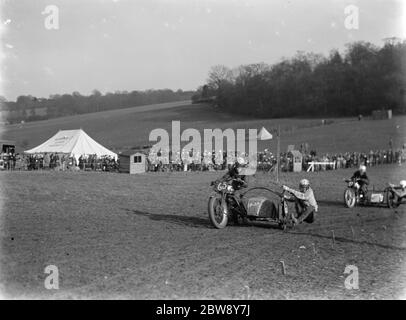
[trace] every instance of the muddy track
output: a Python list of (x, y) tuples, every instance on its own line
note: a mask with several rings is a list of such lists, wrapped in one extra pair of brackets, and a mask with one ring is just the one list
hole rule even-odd
[[(270, 225), (230, 226), (222, 230), (212, 229), (206, 214), (207, 197), (210, 193), (209, 183), (216, 175), (212, 173), (156, 175), (141, 175), (136, 178), (125, 175), (79, 174), (74, 179), (66, 174), (29, 172), (15, 175), (1, 172), (2, 177), (10, 181), (10, 186), (2, 189), (5, 201), (0, 230), (1, 238), (1, 282), (9, 297), (36, 298), (129, 298), (198, 299), (202, 298), (225, 299), (299, 299), (303, 298), (324, 299), (342, 298), (347, 299), (376, 299), (401, 297), (406, 284), (404, 262), (406, 258), (405, 225), (405, 205), (396, 211), (383, 208), (344, 208), (340, 202), (343, 185), (337, 182), (349, 172), (338, 171), (311, 175), (316, 194), (321, 198), (318, 220), (312, 225), (304, 224), (284, 232)], [(57, 265), (60, 273), (60, 290), (44, 289), (44, 267), (50, 264)], [(344, 272), (346, 265), (357, 265), (360, 276), (359, 290), (346, 290), (344, 284), (345, 276)], [(397, 177), (393, 167), (386, 166), (371, 172), (377, 184)], [(294, 185), (301, 175), (282, 175), (283, 183)], [(257, 184), (266, 185), (268, 176), (256, 175)], [(287, 273), (283, 276), (280, 261), (284, 261)], [(333, 229), (335, 234), (334, 243), (331, 233)]]

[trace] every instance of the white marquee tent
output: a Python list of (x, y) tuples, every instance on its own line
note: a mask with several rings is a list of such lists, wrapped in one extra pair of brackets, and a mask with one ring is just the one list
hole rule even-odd
[(96, 154), (98, 157), (105, 156), (110, 156), (117, 159), (117, 154), (104, 147), (87, 135), (81, 128), (77, 130), (60, 130), (52, 137), (40, 145), (32, 149), (23, 152), (30, 154), (59, 153), (67, 154), (74, 157), (78, 160), (81, 155), (92, 155)]

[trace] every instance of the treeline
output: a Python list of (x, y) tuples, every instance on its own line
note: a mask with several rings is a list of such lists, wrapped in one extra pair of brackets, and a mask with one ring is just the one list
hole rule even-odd
[(406, 42), (394, 38), (386, 40), (384, 45), (380, 47), (364, 42), (359, 42), (348, 44), (344, 53), (334, 50), (326, 57), (318, 54), (298, 52), (292, 59), (284, 59), (278, 63), (269, 65), (263, 63), (244, 65), (234, 69), (230, 69), (224, 66), (216, 66), (211, 68), (207, 84), (199, 89), (197, 94), (193, 95), (193, 101), (206, 100), (212, 98), (217, 106), (225, 111), (256, 116), (277, 117), (300, 116), (352, 116), (361, 114), (367, 115), (376, 109), (392, 109), (394, 113), (405, 113), (406, 65)]
[(160, 90), (135, 91), (129, 92), (125, 91), (112, 93), (103, 94), (97, 90), (93, 90), (92, 94), (87, 96), (82, 95), (78, 92), (73, 92), (72, 94), (52, 95), (48, 98), (37, 98), (30, 95), (25, 95), (19, 96), (15, 101), (6, 101), (4, 97), (0, 97), (1, 101), (1, 111), (5, 113), (5, 120), (10, 123), (25, 121), (30, 121), (41, 120), (64, 116), (80, 114), (132, 107), (151, 104), (172, 102), (191, 99), (195, 91), (188, 91), (164, 89)]

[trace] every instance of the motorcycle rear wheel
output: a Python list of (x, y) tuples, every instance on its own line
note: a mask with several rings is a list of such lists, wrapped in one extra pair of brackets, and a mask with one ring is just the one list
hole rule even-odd
[(210, 197), (208, 204), (208, 213), (210, 221), (214, 227), (218, 229), (222, 229), (226, 227), (228, 222), (228, 212), (225, 212), (224, 208), (221, 202), (221, 198), (217, 197)]
[(347, 188), (344, 192), (344, 204), (349, 208), (353, 208), (356, 204), (356, 196), (355, 191), (351, 188)]

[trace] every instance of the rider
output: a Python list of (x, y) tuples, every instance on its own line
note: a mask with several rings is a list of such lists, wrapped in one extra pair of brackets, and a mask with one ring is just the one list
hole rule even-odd
[[(230, 167), (228, 171), (221, 179), (227, 181), (227, 180), (231, 180), (231, 184), (234, 190), (240, 190), (240, 189), (248, 187), (248, 185), (246, 181), (246, 176), (242, 174), (242, 171), (247, 165), (244, 159), (245, 158), (239, 157), (235, 163)], [(233, 213), (232, 219), (234, 223), (234, 224), (238, 225), (239, 223), (238, 219), (238, 215), (234, 214)]]
[(318, 210), (318, 206), (312, 189), (311, 189), (309, 181), (306, 179), (302, 179), (299, 184), (299, 192), (286, 186), (283, 186), (283, 189), (294, 195), (295, 199), (295, 208), (297, 213), (297, 217), (292, 217), (294, 224), (298, 224), (304, 221), (308, 223), (313, 223), (315, 219), (316, 213)]
[(356, 171), (351, 178), (351, 180), (355, 180), (360, 186), (360, 190), (364, 196), (366, 195), (367, 191), (367, 187), (369, 183), (369, 180), (366, 173), (366, 166), (364, 165), (360, 165), (359, 170)]
[(399, 196), (402, 197), (406, 196), (406, 180), (401, 180), (398, 187), (395, 187), (395, 189), (399, 190), (398, 193)]
[(236, 162), (232, 165), (228, 172), (222, 177), (222, 180), (232, 180), (232, 186), (234, 190), (238, 190), (244, 188), (246, 188), (248, 185), (246, 181), (246, 176), (241, 174), (243, 169), (243, 168), (247, 166), (245, 161), (243, 157), (239, 157)]

